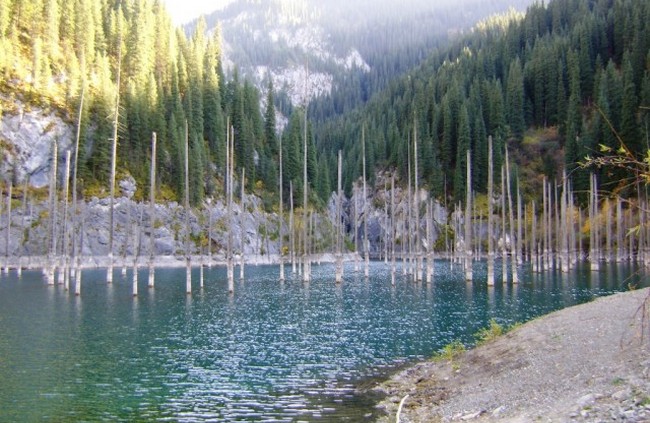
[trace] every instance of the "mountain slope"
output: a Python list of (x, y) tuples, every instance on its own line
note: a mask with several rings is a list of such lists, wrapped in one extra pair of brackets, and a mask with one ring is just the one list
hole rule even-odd
[[(608, 123), (620, 133), (630, 150), (640, 155), (645, 151), (649, 116), (647, 106), (650, 102), (650, 26), (650, 7), (646, 2), (601, 0), (589, 2), (574, 0), (558, 0), (531, 6), (523, 17), (513, 14), (493, 18), (477, 25), (473, 33), (432, 54), (425, 62), (372, 98), (365, 107), (338, 119), (330, 120), (314, 128), (318, 148), (329, 161), (329, 169), (335, 169), (337, 151), (342, 148), (345, 159), (345, 183), (348, 190), (361, 173), (361, 131), (366, 127), (367, 160), (371, 168), (392, 167), (407, 175), (407, 163), (412, 156), (414, 135), (418, 137), (421, 183), (439, 198), (462, 199), (465, 188), (465, 151), (471, 150), (473, 189), (485, 192), (487, 177), (487, 137), (493, 135), (495, 143), (495, 169), (499, 169), (506, 141), (517, 156), (529, 155), (536, 163), (521, 161), (521, 172), (534, 165), (533, 179), (523, 181), (526, 194), (532, 196), (540, 192), (542, 177), (559, 178), (565, 165), (554, 162), (558, 148), (563, 149), (567, 171), (573, 176), (576, 190), (588, 189), (587, 173), (576, 166), (587, 155), (597, 153), (599, 143), (616, 150), (619, 146)], [(601, 171), (599, 176), (606, 189), (621, 190), (626, 183), (624, 174)], [(544, 137), (532, 136), (543, 131)]]
[[(219, 28), (223, 39), (225, 68), (238, 67), (241, 74), (252, 81), (259, 87), (266, 87), (269, 77), (282, 97), (286, 95), (294, 107), (317, 98), (329, 97), (325, 104), (313, 108), (309, 117), (319, 119), (345, 112), (365, 101), (375, 92), (384, 87), (391, 79), (416, 65), (427, 56), (432, 48), (452, 34), (462, 33), (477, 21), (494, 12), (506, 10), (513, 2), (502, 0), (483, 1), (469, 0), (462, 9), (453, 1), (432, 2), (421, 0), (406, 2), (386, 1), (382, 2), (368, 1), (351, 2), (338, 0), (325, 2), (310, 0), (238, 0), (206, 17), (208, 28)], [(516, 0), (514, 6), (525, 7), (531, 0)], [(196, 22), (185, 28), (190, 32)]]

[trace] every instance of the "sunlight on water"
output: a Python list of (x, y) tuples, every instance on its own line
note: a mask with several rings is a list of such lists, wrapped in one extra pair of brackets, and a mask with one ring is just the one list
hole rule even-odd
[(494, 318), (503, 325), (525, 320), (637, 284), (641, 279), (629, 265), (605, 265), (599, 274), (582, 267), (567, 275), (523, 273), (524, 284), (485, 287), (485, 263), (475, 264), (475, 283), (465, 284), (460, 267), (451, 269), (448, 261), (436, 262), (435, 282), (430, 285), (409, 283), (398, 268), (397, 285), (392, 287), (389, 267), (380, 262), (371, 263), (371, 278), (353, 272), (354, 264), (347, 264), (344, 284), (333, 284), (334, 265), (313, 266), (312, 283), (304, 284), (298, 276), (280, 284), (277, 266), (248, 267), (246, 280), (236, 282), (234, 296), (227, 293), (224, 268), (205, 269), (205, 289), (199, 290), (197, 281), (192, 296), (185, 295), (185, 269), (157, 269), (155, 290), (146, 288), (147, 270), (141, 270), (138, 298), (131, 297), (131, 272), (124, 279), (117, 269), (113, 286), (105, 283), (105, 270), (84, 271), (82, 297), (76, 297), (59, 286), (46, 286), (39, 272), (25, 272), (19, 281), (13, 273), (0, 280), (0, 421), (89, 420), (231, 421), (360, 420), (372, 413), (372, 399), (355, 394), (355, 387), (364, 380), (382, 375), (399, 364), (427, 357), (456, 338), (471, 343), (472, 335)]

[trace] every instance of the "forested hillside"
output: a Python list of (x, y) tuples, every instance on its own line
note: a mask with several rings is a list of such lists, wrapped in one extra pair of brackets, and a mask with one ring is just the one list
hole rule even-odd
[[(527, 168), (534, 168), (552, 178), (561, 176), (563, 162), (554, 159), (563, 151), (567, 170), (573, 177), (576, 191), (588, 188), (587, 172), (576, 165), (587, 155), (598, 155), (600, 143), (617, 151), (620, 146), (612, 129), (616, 130), (628, 148), (638, 156), (644, 155), (648, 145), (650, 90), (650, 3), (638, 0), (558, 0), (531, 6), (524, 16), (515, 13), (488, 19), (478, 24), (472, 34), (454, 43), (450, 48), (434, 52), (426, 62), (373, 98), (366, 107), (318, 127), (315, 131), (319, 150), (328, 158), (332, 182), (337, 150), (344, 149), (346, 188), (361, 174), (361, 130), (365, 125), (369, 166), (373, 169), (392, 166), (405, 175), (414, 135), (418, 137), (421, 183), (440, 199), (446, 194), (458, 200), (465, 191), (465, 151), (470, 148), (473, 166), (472, 185), (479, 192), (484, 192), (487, 184), (487, 138), (492, 135), (495, 141), (497, 170), (506, 144), (519, 155), (528, 150), (531, 162), (525, 163)], [(623, 189), (628, 182), (620, 172), (602, 169), (599, 176), (607, 190)], [(525, 184), (529, 193), (534, 192), (543, 175), (533, 174)]]
[[(494, 13), (506, 11), (511, 6), (523, 11), (533, 0), (464, 0), (461, 8), (454, 0), (411, 0), (407, 2), (362, 0), (353, 2), (338, 0), (323, 1), (309, 0), (238, 0), (206, 17), (207, 28), (220, 28), (223, 35), (225, 74), (235, 67), (247, 78), (264, 89), (272, 79), (281, 100), (278, 108), (288, 117), (292, 106), (303, 106), (305, 97), (309, 98), (310, 105), (309, 118), (313, 121), (320, 121), (344, 114), (365, 103), (371, 96), (385, 88), (390, 81), (417, 66), (429, 55), (434, 47), (443, 45), (467, 31), (479, 20)], [(195, 28), (195, 23), (189, 23), (185, 29), (191, 34)]]
[(130, 173), (142, 187), (147, 186), (152, 132), (157, 132), (159, 173), (162, 196), (179, 199), (184, 187), (182, 169), (186, 121), (190, 147), (190, 192), (192, 203), (197, 204), (221, 185), (217, 183), (224, 161), (226, 125), (228, 121), (234, 127), (237, 168), (245, 167), (249, 186), (260, 180), (273, 181), (272, 152), (277, 152), (274, 130), (265, 129), (260, 107), (260, 94), (251, 84), (241, 81), (236, 75), (227, 83), (221, 73), (220, 33), (208, 33), (202, 20), (191, 37), (172, 25), (170, 18), (159, 0), (89, 0), (71, 1), (45, 0), (5, 0), (0, 3), (0, 112), (14, 115), (24, 108), (42, 108), (63, 116), (72, 124), (76, 123), (79, 106), (83, 98), (79, 160), (79, 172), (84, 190), (94, 194), (107, 189), (110, 170), (111, 142), (115, 119), (116, 104), (119, 104), (118, 133), (118, 174)]
[[(107, 189), (115, 110), (118, 103), (118, 173), (130, 173), (141, 187), (148, 186), (151, 132), (157, 132), (160, 197), (178, 199), (183, 191), (183, 148), (186, 121), (190, 148), (190, 194), (193, 205), (221, 190), (227, 122), (234, 126), (237, 175), (245, 168), (247, 187), (276, 201), (280, 139), (284, 155), (284, 189), (293, 181), (294, 196), (302, 196), (302, 165), (305, 133), (307, 137), (308, 176), (316, 201), (326, 201), (336, 183), (336, 154), (343, 149), (346, 190), (361, 174), (361, 131), (365, 127), (369, 179), (381, 168), (395, 168), (405, 177), (413, 138), (417, 136), (421, 183), (437, 197), (460, 198), (465, 189), (465, 150), (471, 150), (473, 188), (480, 193), (486, 189), (488, 135), (495, 137), (497, 169), (507, 142), (521, 165), (520, 174), (526, 174), (523, 189), (533, 194), (542, 175), (559, 177), (565, 165), (578, 191), (587, 188), (586, 172), (576, 166), (585, 156), (597, 154), (601, 144), (616, 151), (619, 147), (614, 128), (631, 151), (640, 156), (648, 146), (650, 90), (650, 4), (639, 0), (559, 0), (531, 6), (524, 15), (513, 11), (479, 22), (471, 33), (432, 51), (423, 64), (393, 82), (387, 76), (403, 53), (403, 39), (394, 39), (394, 63), (379, 64), (382, 48), (392, 51), (389, 45), (374, 49), (375, 78), (341, 85), (332, 95), (311, 103), (305, 128), (304, 110), (288, 108), (291, 114), (283, 135), (276, 135), (276, 97), (271, 83), (262, 93), (236, 70), (226, 82), (222, 70), (221, 33), (199, 20), (190, 35), (175, 27), (158, 0), (98, 1), (10, 0), (0, 3), (0, 107), (3, 114), (17, 114), (25, 107), (52, 110), (74, 125), (83, 98), (79, 168), (82, 190), (92, 195)], [(599, 176), (606, 189), (622, 189), (626, 182), (622, 173), (602, 170)]]

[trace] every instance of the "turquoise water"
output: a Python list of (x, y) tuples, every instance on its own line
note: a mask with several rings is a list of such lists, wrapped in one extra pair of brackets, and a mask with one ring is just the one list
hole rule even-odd
[(373, 398), (355, 394), (355, 386), (403, 363), (424, 358), (457, 338), (470, 343), (473, 335), (493, 318), (504, 325), (519, 322), (605, 294), (627, 289), (628, 284), (644, 284), (636, 269), (628, 265), (603, 265), (600, 273), (592, 273), (584, 266), (565, 275), (554, 273), (534, 275), (524, 270), (523, 283), (489, 288), (485, 284), (485, 263), (475, 264), (475, 283), (465, 284), (460, 268), (451, 269), (447, 261), (436, 262), (435, 282), (431, 285), (406, 282), (399, 272), (396, 286), (391, 286), (388, 265), (372, 262), (369, 280), (346, 267), (346, 281), (339, 287), (333, 283), (334, 265), (313, 266), (313, 282), (304, 285), (298, 277), (280, 284), (277, 266), (247, 267), (246, 280), (236, 282), (234, 295), (228, 295), (224, 268), (205, 269), (205, 288), (198, 288), (198, 269), (194, 269), (194, 293), (185, 295), (185, 269), (157, 269), (155, 289), (147, 289), (147, 270), (140, 272), (139, 297), (131, 297), (131, 273), (124, 279), (117, 269), (113, 285), (105, 284), (105, 270), (84, 270), (81, 297), (76, 297), (61, 286), (46, 286), (40, 272), (24, 272), (20, 281), (13, 272), (0, 278), (0, 421), (297, 421), (362, 421), (371, 419)]

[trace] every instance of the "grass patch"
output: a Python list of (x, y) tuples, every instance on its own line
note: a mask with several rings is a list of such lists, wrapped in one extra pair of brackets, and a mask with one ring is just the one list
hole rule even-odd
[(477, 342), (477, 345), (481, 345), (491, 341), (501, 336), (505, 333), (505, 329), (501, 324), (497, 323), (495, 319), (491, 319), (488, 327), (479, 330), (474, 336)]
[(449, 361), (453, 365), (455, 360), (462, 354), (466, 351), (466, 347), (460, 340), (456, 340), (446, 345), (440, 350), (432, 357), (433, 361)]
[(515, 323), (509, 326), (505, 326), (498, 323), (495, 319), (491, 319), (487, 328), (480, 329), (474, 336), (476, 340), (476, 345), (479, 346), (492, 341), (509, 332), (520, 327), (523, 324), (519, 323)]

